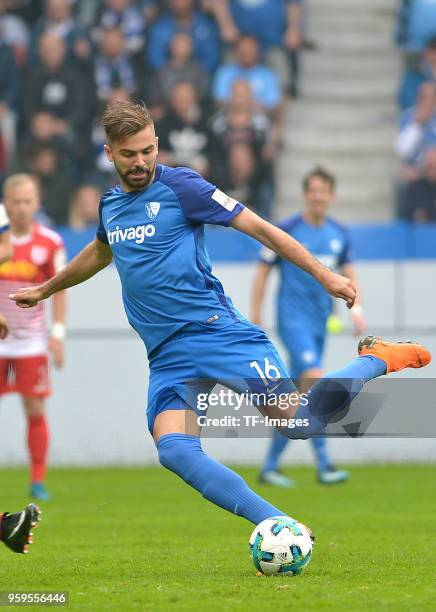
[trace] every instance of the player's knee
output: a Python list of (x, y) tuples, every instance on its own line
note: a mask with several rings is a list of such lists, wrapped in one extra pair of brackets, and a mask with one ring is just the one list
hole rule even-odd
[(172, 471), (173, 466), (177, 465), (178, 460), (180, 460), (181, 456), (180, 450), (174, 445), (165, 441), (158, 443), (157, 448), (159, 461), (162, 466)]
[(161, 437), (157, 444), (157, 448), (159, 461), (162, 466), (178, 474), (183, 473), (184, 466), (192, 460), (192, 454), (195, 447), (200, 446), (199, 440), (183, 434), (169, 434)]
[(45, 408), (44, 401), (42, 398), (36, 398), (26, 397), (22, 399), (25, 411), (28, 417), (44, 416), (45, 412)]

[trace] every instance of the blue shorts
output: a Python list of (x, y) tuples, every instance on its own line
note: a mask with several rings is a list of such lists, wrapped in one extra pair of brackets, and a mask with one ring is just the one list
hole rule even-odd
[[(247, 321), (238, 321), (222, 329), (213, 329), (201, 325), (195, 326), (164, 343), (150, 359), (150, 373), (147, 414), (149, 428), (152, 433), (156, 416), (165, 410), (184, 409), (193, 409), (198, 413), (196, 399), (198, 392), (209, 393), (218, 382), (238, 392), (265, 393), (287, 393), (295, 391), (283, 361), (263, 330)], [(283, 379), (279, 384), (275, 383), (279, 379)], [(195, 381), (193, 385), (187, 384), (191, 381)]]
[(322, 360), (323, 356), (326, 334), (319, 331), (301, 321), (290, 320), (285, 322), (280, 321), (278, 327), (279, 335), (289, 354), (291, 376), (295, 381), (307, 370), (318, 368), (321, 369)]

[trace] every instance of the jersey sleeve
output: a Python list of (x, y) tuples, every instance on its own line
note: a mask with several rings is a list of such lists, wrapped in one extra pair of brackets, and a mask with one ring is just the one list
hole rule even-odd
[(201, 175), (194, 171), (186, 168), (179, 168), (179, 172), (175, 173), (174, 178), (168, 184), (176, 194), (186, 218), (193, 223), (206, 223), (210, 224), (228, 226), (234, 218), (245, 208), (243, 204), (225, 194), (214, 185), (205, 180)]
[(103, 200), (101, 200), (99, 204), (99, 225), (96, 232), (96, 236), (99, 241), (107, 245), (109, 244), (109, 242), (107, 236), (106, 230), (103, 223), (102, 214)]
[(8, 230), (10, 227), (9, 217), (8, 216), (4, 205), (0, 203), (0, 234)]
[(55, 275), (65, 267), (67, 262), (66, 251), (64, 243), (62, 239), (59, 235), (56, 235), (56, 239), (53, 242), (50, 259), (48, 263), (48, 276), (49, 278)]
[(350, 237), (348, 232), (346, 230), (344, 233), (344, 238), (345, 238), (343, 246), (338, 259), (338, 265), (340, 266), (348, 264), (353, 262), (355, 258), (353, 251)]

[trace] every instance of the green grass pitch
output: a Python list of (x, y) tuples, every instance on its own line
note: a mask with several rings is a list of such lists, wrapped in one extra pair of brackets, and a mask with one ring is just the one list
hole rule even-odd
[[(436, 466), (354, 467), (349, 484), (329, 488), (315, 484), (313, 469), (299, 468), (291, 471), (299, 486), (295, 490), (286, 491), (256, 485), (256, 470), (244, 468), (239, 470), (251, 485), (286, 512), (311, 526), (317, 538), (313, 558), (305, 573), (299, 577), (257, 577), (248, 555), (248, 540), (252, 525), (215, 507), (162, 468), (103, 469), (52, 469), (48, 481), (54, 496), (53, 502), (42, 504), (43, 518), (29, 556), (14, 555), (2, 547), (0, 551), (0, 591), (69, 590), (71, 610), (162, 610), (166, 611), (219, 610), (411, 610), (434, 610), (436, 598)], [(26, 504), (26, 472), (20, 469), (1, 469), (0, 474), (0, 509), (14, 511)]]

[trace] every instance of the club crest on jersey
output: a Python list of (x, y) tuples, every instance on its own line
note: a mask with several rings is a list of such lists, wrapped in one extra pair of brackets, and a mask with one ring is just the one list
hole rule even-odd
[(160, 202), (150, 202), (146, 204), (145, 205), (145, 210), (147, 215), (150, 220), (154, 220), (158, 214), (160, 209)]

